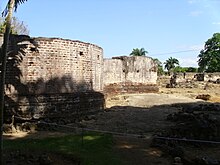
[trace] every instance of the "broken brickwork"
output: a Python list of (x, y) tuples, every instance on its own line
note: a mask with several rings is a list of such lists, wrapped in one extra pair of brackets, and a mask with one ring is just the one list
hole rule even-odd
[(104, 95), (100, 92), (103, 88), (102, 78), (103, 62), (103, 52), (102, 48), (96, 45), (79, 41), (62, 39), (60, 38), (31, 38), (28, 36), (22, 35), (20, 36), (14, 35), (10, 37), (10, 44), (8, 48), (9, 53), (7, 62), (6, 85), (6, 114), (10, 116), (14, 114), (24, 118), (31, 118), (48, 117), (48, 114), (52, 116), (65, 116), (71, 118), (77, 114), (78, 116), (83, 114), (95, 112), (104, 108)]
[(103, 52), (102, 48), (96, 45), (79, 41), (57, 38), (33, 38), (23, 35), (14, 35), (10, 37), (9, 54), (7, 63), (6, 92), (6, 101), (7, 113), (10, 112), (9, 115), (13, 114), (27, 118), (38, 118), (52, 116), (56, 116), (57, 113), (60, 117), (63, 115), (69, 117), (89, 113), (95, 112), (104, 108), (104, 94), (121, 93), (138, 93), (157, 92), (158, 88), (156, 84), (157, 76), (157, 69), (156, 65), (150, 57), (115, 57), (112, 59), (107, 59), (103, 60)]
[(104, 62), (104, 71), (103, 76), (104, 88), (104, 92), (108, 94), (111, 93), (141, 93), (158, 92), (158, 88), (156, 84), (157, 78), (157, 68), (152, 58), (143, 56), (133, 56), (129, 57), (125, 56), (120, 56), (122, 57), (114, 57), (111, 59), (105, 59)]

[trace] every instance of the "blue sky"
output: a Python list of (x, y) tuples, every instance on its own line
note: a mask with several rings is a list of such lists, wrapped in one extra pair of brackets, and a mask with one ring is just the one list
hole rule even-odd
[[(178, 59), (180, 62), (181, 66), (197, 66), (197, 56), (207, 40), (212, 37), (213, 33), (220, 32), (220, 0), (82, 0), (78, 1), (74, 0), (29, 0), (26, 3), (21, 5), (15, 15), (20, 20), (25, 22), (30, 31), (30, 36), (35, 37), (57, 37), (76, 40), (93, 43), (101, 46), (104, 50), (104, 57), (109, 58), (113, 56), (125, 55), (129, 55), (133, 48), (144, 48), (149, 52), (148, 56), (159, 59), (163, 62), (171, 56)], [(1, 12), (4, 7), (7, 0), (3, 0), (0, 3)], [(181, 53), (174, 53), (176, 52), (183, 52)]]

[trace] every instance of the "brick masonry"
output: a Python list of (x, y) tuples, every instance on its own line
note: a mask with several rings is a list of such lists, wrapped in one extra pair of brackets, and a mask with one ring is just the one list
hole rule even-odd
[(124, 56), (120, 56), (122, 57), (114, 57), (111, 59), (105, 59), (104, 62), (104, 72), (103, 76), (104, 86), (104, 91), (106, 94), (123, 93), (141, 93), (158, 92), (158, 88), (156, 84), (157, 78), (157, 69), (156, 65), (152, 59), (153, 58), (147, 57), (142, 57), (134, 56), (130, 57)]
[[(30, 92), (39, 94), (40, 93), (55, 93), (59, 92), (64, 93), (68, 93), (79, 90), (84, 91), (89, 90), (102, 91), (102, 83), (103, 57), (103, 52), (102, 48), (93, 44), (83, 42), (79, 41), (68, 40), (57, 38), (30, 38), (29, 40), (27, 36), (14, 36), (13, 39), (14, 42), (13, 45), (18, 44), (26, 44), (23, 55), (22, 60), (19, 64), (19, 68), (22, 74), (21, 79), (21, 83), (27, 84), (28, 83), (38, 83), (40, 81), (46, 82), (52, 80), (63, 78), (64, 88), (60, 89), (56, 89), (56, 84), (47, 84), (51, 86), (46, 86), (40, 85), (35, 89)], [(79, 88), (76, 84), (84, 84), (84, 89)], [(10, 48), (14, 50), (17, 48)]]
[(9, 115), (14, 114), (28, 118), (39, 118), (51, 116), (56, 117), (61, 117), (66, 116), (69, 121), (74, 120), (73, 116), (77, 116), (89, 113), (94, 113), (104, 108), (105, 101), (104, 94), (125, 93), (133, 93), (158, 92), (156, 84), (157, 74), (157, 68), (152, 59), (148, 57), (116, 57), (112, 59), (103, 59), (103, 51), (101, 47), (93, 44), (79, 41), (57, 38), (31, 38), (25, 35), (19, 36), (10, 36), (9, 55), (7, 64), (6, 91), (7, 104), (6, 105)]
[(58, 117), (62, 118), (65, 116), (70, 121), (77, 117), (90, 113), (94, 113), (104, 108), (104, 96), (101, 92), (103, 89), (103, 80), (102, 76), (103, 70), (103, 52), (102, 48), (96, 45), (79, 41), (56, 38), (31, 38), (28, 36), (15, 36), (10, 37), (9, 53), (7, 65), (6, 82), (6, 116), (9, 115), (15, 114), (20, 117), (27, 118)]

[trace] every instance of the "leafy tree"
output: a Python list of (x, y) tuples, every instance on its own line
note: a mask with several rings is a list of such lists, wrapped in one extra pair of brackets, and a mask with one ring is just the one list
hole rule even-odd
[(186, 67), (176, 66), (173, 71), (176, 72), (197, 72), (197, 68), (193, 67)]
[(194, 67), (187, 67), (186, 70), (186, 72), (197, 72), (198, 69)]
[[(23, 35), (29, 35), (29, 31), (27, 27), (24, 23), (23, 21), (19, 21), (16, 17), (12, 17), (11, 28), (11, 32), (12, 34)], [(3, 20), (1, 17), (0, 22), (0, 34), (4, 34), (6, 26), (6, 20)]]
[(153, 60), (157, 66), (158, 69), (157, 72), (158, 75), (162, 75), (164, 72), (162, 64), (161, 60), (160, 62), (159, 59), (155, 58)]
[(179, 65), (179, 61), (175, 58), (170, 57), (169, 60), (168, 58), (164, 64), (165, 64), (165, 69), (169, 70), (168, 71), (169, 76), (170, 74), (176, 66), (177, 65)]
[(0, 95), (0, 164), (3, 164), (3, 118), (4, 104), (4, 100), (5, 82), (6, 64), (7, 56), (7, 51), (9, 39), (10, 34), (11, 30), (11, 24), (12, 20), (13, 10), (17, 10), (18, 5), (23, 3), (28, 0), (9, 0), (5, 9), (2, 14), (5, 18), (6, 16), (6, 24), (4, 36), (3, 45), (1, 49), (1, 60), (2, 58), (1, 76)]
[(148, 53), (144, 48), (138, 49), (140, 48), (135, 48), (135, 50), (134, 48), (130, 54), (130, 56), (146, 56), (147, 52)]
[(180, 66), (176, 66), (173, 70), (173, 72), (186, 72), (186, 68)]
[(220, 72), (220, 33), (215, 33), (212, 38), (208, 39), (205, 43), (204, 49), (200, 51), (200, 54), (198, 55), (199, 59), (198, 61), (199, 69), (200, 72), (204, 71), (207, 72)]

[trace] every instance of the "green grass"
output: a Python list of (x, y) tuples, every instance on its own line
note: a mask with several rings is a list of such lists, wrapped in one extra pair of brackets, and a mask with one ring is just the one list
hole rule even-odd
[(8, 140), (4, 140), (4, 147), (6, 150), (9, 149), (32, 150), (39, 150), (43, 152), (51, 151), (52, 152), (61, 153), (67, 155), (72, 155), (76, 157), (80, 158), (82, 164), (85, 165), (111, 165), (113, 164), (118, 165), (122, 164), (122, 163), (119, 158), (114, 152), (112, 148), (113, 144), (113, 140), (112, 136), (107, 134), (91, 133), (86, 133), (83, 137), (83, 141), (81, 135), (68, 135), (60, 137), (47, 138), (41, 139), (24, 139)]

